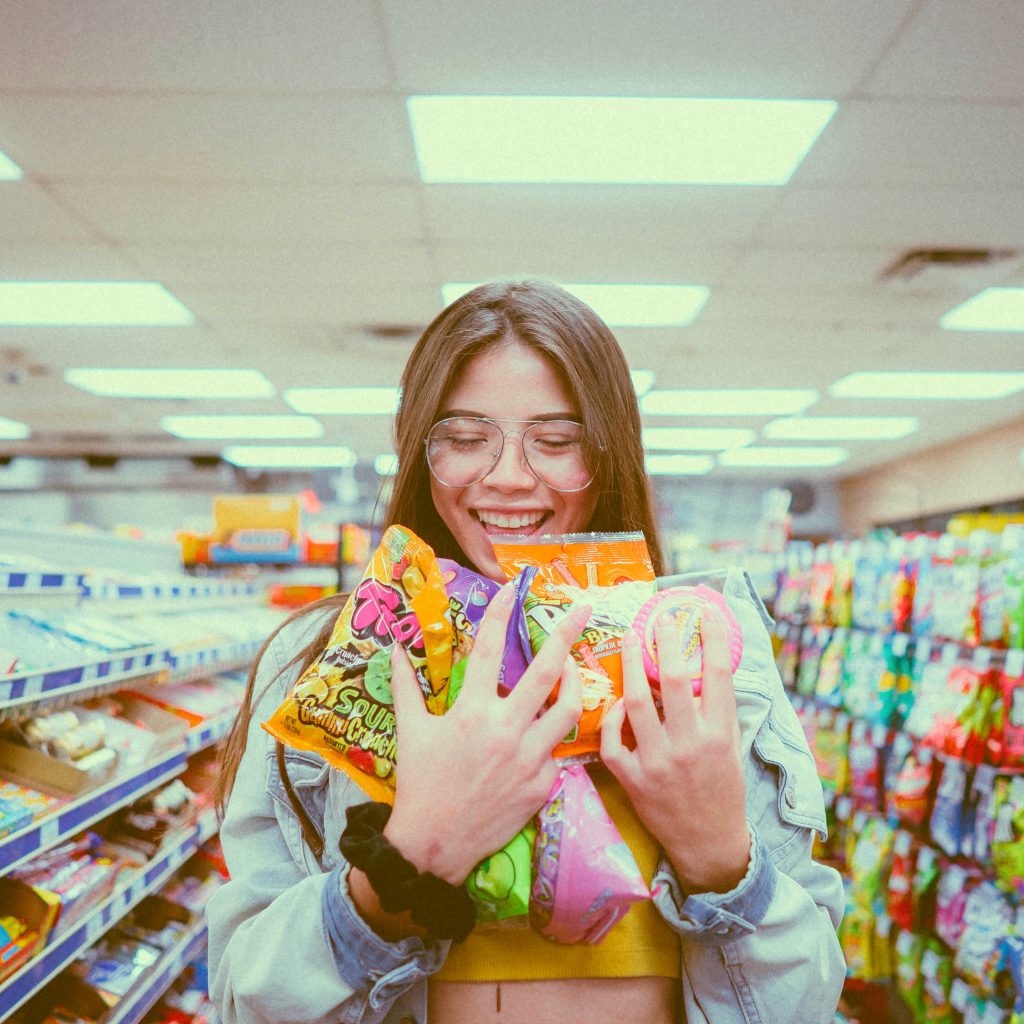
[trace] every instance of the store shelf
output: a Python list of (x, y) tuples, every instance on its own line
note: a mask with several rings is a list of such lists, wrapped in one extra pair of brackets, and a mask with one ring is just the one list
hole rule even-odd
[(39, 853), (57, 845), (178, 776), (186, 768), (187, 757), (215, 743), (229, 731), (236, 714), (232, 711), (193, 728), (185, 736), (184, 743), (129, 777), (117, 777), (63, 805), (25, 828), (0, 838), (0, 876), (12, 870)]
[(207, 929), (204, 921), (200, 920), (191, 928), (115, 1006), (111, 1013), (104, 1017), (104, 1024), (139, 1024), (149, 1010), (162, 996), (190, 962), (202, 952), (207, 942)]
[(195, 824), (185, 829), (152, 859), (145, 868), (137, 872), (66, 934), (60, 936), (45, 948), (42, 953), (0, 986), (0, 1019), (5, 1019), (111, 928), (148, 895), (157, 891), (171, 876), (217, 829), (215, 814), (208, 812)]

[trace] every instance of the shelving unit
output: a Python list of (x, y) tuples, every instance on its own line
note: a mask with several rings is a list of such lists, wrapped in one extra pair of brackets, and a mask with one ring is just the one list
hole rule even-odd
[[(0, 615), (21, 609), (89, 609), (115, 620), (132, 616), (236, 609), (259, 602), (265, 590), (262, 581), (182, 576), (178, 546), (114, 538), (6, 528), (0, 531), (0, 548), (8, 558), (23, 551), (27, 565), (37, 553), (66, 565), (96, 567), (98, 573), (34, 571), (6, 565), (0, 575)], [(66, 707), (95, 696), (150, 684), (185, 683), (247, 668), (262, 644), (264, 635), (246, 636), (245, 623), (232, 639), (192, 643), (177, 634), (188, 626), (169, 630), (176, 642), (131, 648), (76, 663), (40, 667), (0, 677), (0, 723)], [(66, 800), (29, 825), (0, 838), (0, 877), (14, 870), (179, 777), (191, 757), (224, 739), (235, 719), (231, 709), (194, 726), (141, 766), (125, 772)], [(5, 1020), (121, 920), (146, 897), (158, 891), (218, 828), (216, 816), (208, 810), (195, 822), (168, 836), (157, 854), (65, 933), (58, 931), (40, 953), (0, 985), (0, 1020)], [(206, 944), (206, 928), (201, 916), (104, 1018), (106, 1024), (137, 1024)], [(113, 575), (140, 572), (153, 574), (160, 582), (142, 584), (106, 582)]]

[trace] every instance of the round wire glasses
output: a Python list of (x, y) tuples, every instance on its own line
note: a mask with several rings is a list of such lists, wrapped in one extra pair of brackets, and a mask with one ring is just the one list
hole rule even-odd
[(568, 419), (516, 421), (516, 426), (504, 431), (496, 420), (480, 417), (457, 416), (444, 419), (435, 424), (424, 441), (428, 466), (435, 479), (449, 487), (465, 487), (484, 479), (494, 468), (501, 457), (508, 434), (519, 435), (524, 460), (531, 471), (541, 482), (554, 490), (565, 492), (580, 491), (589, 486), (595, 474), (589, 467), (585, 456), (582, 424)]

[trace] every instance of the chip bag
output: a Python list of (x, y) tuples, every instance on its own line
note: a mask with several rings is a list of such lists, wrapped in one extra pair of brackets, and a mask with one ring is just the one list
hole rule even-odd
[(558, 943), (600, 943), (633, 904), (651, 897), (634, 857), (604, 807), (594, 785), (582, 764), (563, 767), (538, 818), (539, 826), (534, 855), (534, 878), (529, 909), (531, 926), (542, 935)]
[(534, 654), (576, 602), (586, 602), (592, 609), (588, 625), (571, 649), (578, 664), (583, 688), (583, 712), (577, 726), (554, 750), (555, 757), (577, 761), (597, 760), (600, 745), (600, 729), (605, 713), (623, 693), (621, 650), (624, 632), (631, 627), (641, 605), (656, 593), (654, 569), (642, 533), (576, 534), (542, 537), (503, 537), (494, 541), (495, 556), (509, 579), (532, 569), (536, 570), (528, 592), (518, 594)]
[(397, 746), (391, 682), (390, 649), (396, 640), (407, 651), (429, 711), (438, 715), (446, 710), (454, 637), (449, 600), (439, 564), (431, 548), (408, 529), (395, 524), (386, 531), (364, 576), (343, 607), (322, 655), (305, 671), (263, 728), (286, 746), (318, 752), (330, 764), (345, 771), (374, 799), (393, 803)]

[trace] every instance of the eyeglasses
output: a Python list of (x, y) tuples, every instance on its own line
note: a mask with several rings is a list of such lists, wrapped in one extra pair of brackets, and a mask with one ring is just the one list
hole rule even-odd
[(518, 434), (522, 444), (523, 457), (530, 470), (541, 482), (555, 490), (566, 492), (580, 491), (588, 487), (595, 477), (585, 458), (582, 424), (568, 420), (540, 420), (518, 421), (518, 426), (504, 431), (495, 420), (479, 417), (451, 417), (435, 423), (425, 441), (427, 463), (435, 479), (448, 487), (465, 487), (484, 479), (498, 464), (508, 434)]

